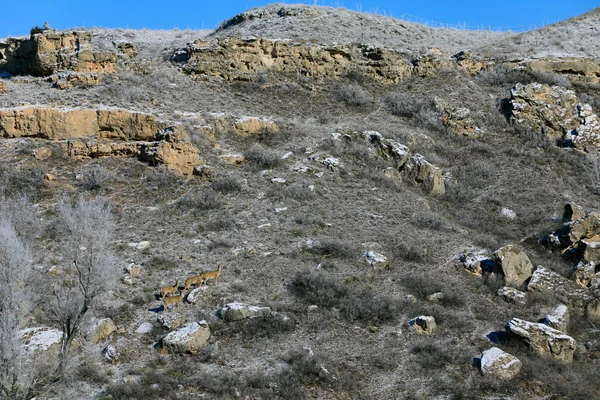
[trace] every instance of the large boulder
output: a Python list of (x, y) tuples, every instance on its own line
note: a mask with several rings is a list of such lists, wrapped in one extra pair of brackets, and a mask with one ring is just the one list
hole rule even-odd
[(569, 323), (569, 314), (568, 307), (563, 304), (559, 304), (556, 308), (547, 314), (545, 316), (541, 321), (542, 323), (562, 332), (567, 332), (568, 327)]
[(259, 316), (263, 316), (271, 313), (271, 309), (269, 307), (265, 307), (255, 306), (243, 303), (237, 302), (227, 304), (219, 311), (221, 318), (227, 321), (237, 321), (245, 319)]
[(434, 316), (419, 316), (409, 321), (409, 325), (413, 327), (417, 333), (424, 334), (428, 335), (433, 333), (436, 328), (436, 324)]
[(445, 193), (445, 184), (443, 176), (443, 170), (430, 163), (420, 154), (414, 154), (404, 165), (402, 172), (404, 177), (413, 183), (422, 185), (425, 191), (432, 194), (441, 195)]
[(480, 370), (483, 375), (489, 375), (504, 380), (508, 380), (514, 378), (520, 371), (522, 365), (521, 361), (514, 356), (496, 347), (487, 350), (482, 353), (481, 358)]
[(552, 141), (561, 146), (573, 146), (581, 150), (596, 151), (600, 145), (600, 121), (589, 105), (580, 102), (574, 91), (557, 86), (552, 87), (538, 83), (533, 83), (525, 85), (519, 83), (511, 90), (512, 120), (546, 136)]
[(162, 341), (164, 350), (170, 353), (189, 353), (193, 354), (197, 353), (205, 347), (210, 337), (210, 329), (206, 321), (188, 323), (164, 337)]
[(370, 251), (365, 252), (363, 256), (366, 262), (374, 269), (383, 269), (387, 267), (389, 263), (387, 257), (379, 253), (372, 250), (368, 250)]
[(527, 294), (514, 288), (508, 287), (504, 287), (499, 289), (497, 293), (502, 299), (508, 303), (516, 304), (525, 305), (527, 301)]
[(26, 354), (31, 355), (38, 353), (44, 353), (53, 349), (57, 352), (60, 350), (60, 345), (62, 341), (62, 331), (50, 327), (43, 326), (39, 327), (27, 328), (19, 331), (20, 338), (23, 343)]
[(86, 333), (86, 338), (94, 344), (102, 342), (104, 340), (111, 334), (117, 330), (117, 328), (112, 319), (108, 318), (93, 320), (91, 324)]
[(572, 202), (565, 204), (563, 216), (563, 218), (562, 218), (564, 222), (569, 222), (577, 220), (582, 218), (586, 215), (582, 207)]
[(522, 341), (531, 349), (539, 355), (552, 357), (563, 362), (571, 362), (573, 359), (573, 355), (577, 347), (576, 341), (571, 337), (542, 323), (534, 323), (516, 318), (512, 318), (505, 326), (506, 331), (512, 336)]
[(506, 285), (513, 287), (520, 287), (531, 277), (533, 269), (533, 265), (525, 253), (516, 246), (510, 245), (501, 248), (494, 253), (494, 260), (499, 271), (504, 276)]

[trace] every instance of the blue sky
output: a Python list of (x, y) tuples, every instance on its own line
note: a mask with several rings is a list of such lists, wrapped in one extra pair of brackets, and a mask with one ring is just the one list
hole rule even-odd
[[(150, 0), (138, 1), (116, 0), (22, 0), (4, 2), (0, 10), (0, 37), (26, 35), (31, 27), (49, 22), (52, 27), (59, 29), (100, 26), (106, 27), (166, 29), (190, 29), (213, 28), (223, 20), (252, 7), (266, 5), (274, 1), (248, 0), (217, 1), (187, 0)], [(359, 10), (415, 20), (431, 21), (433, 23), (498, 29), (525, 30), (579, 15), (598, 6), (598, 1), (584, 0), (575, 1), (557, 0), (508, 0), (500, 1), (478, 0), (451, 1), (447, 0), (368, 0), (354, 1), (313, 0), (295, 1), (286, 0), (285, 3), (298, 3), (345, 7), (354, 10)]]

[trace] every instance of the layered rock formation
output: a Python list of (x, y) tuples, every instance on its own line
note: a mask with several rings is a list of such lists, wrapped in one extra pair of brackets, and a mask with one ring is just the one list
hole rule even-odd
[(506, 331), (511, 335), (521, 340), (534, 352), (542, 356), (550, 356), (562, 362), (571, 362), (573, 359), (573, 355), (577, 347), (576, 341), (571, 337), (563, 333), (544, 324), (526, 321), (516, 318), (512, 318), (506, 325)]
[[(96, 77), (106, 74), (113, 74), (117, 72), (116, 65), (116, 53), (108, 51), (94, 51), (91, 46), (92, 33), (88, 31), (68, 31), (64, 32), (46, 31), (33, 35), (26, 39), (9, 38), (4, 42), (0, 42), (0, 71), (6, 71), (14, 75), (50, 76), (62, 71), (69, 71), (81, 74), (79, 80), (85, 84), (96, 84), (99, 79), (81, 78), (86, 74), (96, 74)], [(70, 83), (78, 83), (77, 79), (73, 78)]]
[(44, 106), (23, 106), (21, 107), (0, 109), (0, 137), (9, 138), (34, 137), (58, 142), (68, 156), (75, 157), (135, 156), (154, 164), (163, 164), (183, 174), (191, 174), (196, 166), (203, 164), (199, 151), (192, 143), (185, 129), (178, 125), (173, 125), (160, 120), (149, 114), (114, 108), (91, 109), (77, 108), (55, 108)]
[(590, 105), (581, 103), (574, 92), (558, 86), (551, 87), (547, 85), (536, 83), (525, 85), (519, 83), (511, 90), (512, 120), (534, 131), (547, 135), (548, 139), (560, 146), (571, 147), (587, 151), (596, 151), (600, 146), (600, 122), (597, 115), (593, 113)]

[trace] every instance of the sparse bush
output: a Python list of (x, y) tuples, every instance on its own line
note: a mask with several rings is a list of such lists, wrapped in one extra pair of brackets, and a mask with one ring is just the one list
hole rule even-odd
[(436, 213), (432, 212), (420, 212), (412, 215), (411, 221), (415, 226), (421, 228), (425, 228), (437, 231), (447, 231), (452, 229), (447, 223), (444, 217)]
[(77, 378), (90, 383), (99, 384), (105, 384), (109, 382), (108, 378), (100, 365), (94, 365), (86, 362), (81, 365), (77, 367), (76, 374)]
[(181, 178), (173, 171), (167, 168), (163, 165), (160, 165), (156, 167), (148, 167), (142, 178), (144, 184), (148, 185), (150, 187), (160, 189), (168, 189), (181, 182)]
[(285, 197), (291, 198), (297, 201), (307, 201), (315, 198), (315, 194), (314, 190), (311, 190), (308, 186), (295, 184), (297, 185), (291, 185), (285, 188), (283, 193)]
[(343, 84), (338, 86), (334, 92), (336, 99), (345, 103), (352, 106), (360, 106), (368, 103), (372, 101), (371, 97), (360, 85), (353, 83)]
[(261, 168), (274, 168), (282, 164), (281, 155), (275, 151), (261, 146), (255, 145), (245, 152), (244, 155), (246, 161), (251, 164), (257, 166)]
[(230, 229), (235, 226), (235, 221), (233, 218), (225, 216), (226, 217), (221, 217), (210, 221), (205, 224), (204, 228), (209, 231), (220, 231)]
[(426, 300), (429, 295), (441, 292), (443, 295), (439, 302), (442, 305), (449, 307), (459, 307), (463, 306), (465, 302), (463, 296), (455, 291), (452, 286), (452, 283), (445, 281), (441, 281), (434, 276), (429, 274), (425, 275), (421, 274), (415, 274), (413, 275), (408, 275), (401, 278), (401, 284), (419, 299)]
[(228, 194), (237, 193), (242, 190), (242, 183), (241, 179), (231, 174), (223, 176), (217, 177), (211, 184), (212, 189), (223, 194)]
[(30, 35), (33, 35), (42, 33), (49, 29), (44, 25), (43, 27), (39, 27), (38, 24), (30, 29)]
[(172, 269), (178, 266), (178, 262), (170, 258), (162, 256), (153, 256), (144, 266), (150, 271), (167, 271)]
[(113, 173), (103, 166), (93, 166), (83, 171), (83, 179), (77, 183), (78, 185), (83, 188), (90, 191), (100, 189), (104, 187), (114, 179)]
[(410, 353), (416, 356), (415, 359), (416, 363), (422, 368), (426, 370), (439, 369), (453, 362), (453, 358), (454, 358), (450, 352), (448, 347), (444, 347), (429, 343), (420, 343), (415, 345), (410, 349)]
[(5, 195), (13, 196), (17, 195), (22, 196), (26, 196), (33, 200), (38, 200), (44, 197), (46, 186), (44, 179), (44, 171), (39, 167), (28, 167), (16, 168), (5, 165), (0, 168), (0, 188)]
[(503, 64), (489, 71), (485, 71), (480, 74), (477, 79), (481, 82), (490, 85), (498, 86), (503, 85), (508, 85), (513, 86), (518, 83), (526, 85), (535, 82), (552, 86), (561, 86), (567, 88), (571, 87), (571, 84), (567, 76), (558, 73), (548, 72), (536, 72), (523, 69), (519, 69)]
[(421, 243), (414, 243), (407, 237), (403, 237), (402, 241), (395, 243), (393, 250), (393, 254), (394, 258), (400, 259), (405, 261), (419, 263), (425, 263), (428, 259), (428, 255), (427, 248)]
[(223, 205), (222, 197), (219, 194), (212, 190), (205, 190), (198, 192), (191, 192), (182, 197), (179, 201), (179, 206), (190, 209), (204, 210), (220, 209)]
[(398, 116), (411, 119), (417, 125), (430, 129), (443, 132), (445, 128), (439, 117), (434, 103), (431, 99), (411, 97), (411, 95), (404, 93), (396, 92), (388, 95), (382, 100), (392, 114)]
[(213, 238), (208, 246), (209, 251), (210, 250), (214, 250), (220, 248), (231, 248), (234, 246), (234, 242), (226, 238), (215, 238), (214, 240)]
[(337, 239), (325, 239), (314, 245), (312, 249), (309, 249), (313, 252), (325, 256), (330, 256), (344, 258), (349, 258), (357, 255), (354, 249), (354, 245), (348, 241)]
[(376, 296), (372, 290), (364, 288), (354, 288), (332, 277), (323, 274), (306, 271), (295, 274), (292, 284), (292, 293), (312, 304), (327, 308), (338, 307), (341, 315), (346, 319), (372, 323), (389, 321), (393, 321), (396, 317), (400, 304), (386, 296)]

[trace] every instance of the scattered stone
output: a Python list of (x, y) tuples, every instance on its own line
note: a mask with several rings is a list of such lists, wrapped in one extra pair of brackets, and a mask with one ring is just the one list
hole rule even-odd
[(45, 174), (44, 175), (44, 180), (49, 181), (47, 182), (51, 182), (55, 180), (55, 176), (53, 174), (47, 173)]
[(515, 377), (520, 371), (522, 365), (521, 361), (512, 355), (496, 347), (492, 347), (492, 348), (483, 352), (481, 356), (481, 363), (480, 370), (483, 375), (490, 375), (503, 380), (509, 380)]
[(221, 318), (227, 321), (237, 321), (252, 317), (261, 316), (272, 313), (270, 307), (262, 307), (250, 305), (243, 303), (235, 302), (227, 304), (219, 311)]
[(329, 157), (322, 160), (322, 162), (328, 169), (333, 170), (337, 167), (338, 167), (340, 162), (339, 159), (333, 157)]
[(176, 329), (184, 325), (187, 321), (184, 316), (179, 313), (161, 313), (157, 318), (157, 322), (163, 327), (169, 329)]
[(436, 112), (442, 123), (452, 131), (456, 135), (476, 138), (480, 137), (483, 132), (476, 124), (470, 114), (471, 111), (467, 108), (463, 107), (454, 107), (447, 102), (438, 97), (434, 97), (433, 102)]
[(128, 244), (129, 247), (133, 247), (137, 249), (138, 250), (144, 250), (150, 247), (150, 242), (148, 241), (144, 241), (137, 243), (133, 242), (129, 243)]
[(565, 304), (560, 304), (550, 313), (545, 316), (540, 322), (544, 324), (562, 332), (567, 332), (569, 323), (569, 313), (568, 308)]
[(431, 164), (420, 154), (416, 154), (407, 161), (402, 171), (404, 177), (415, 184), (420, 184), (428, 194), (441, 195), (445, 193), (445, 184), (443, 178), (443, 170)]
[(493, 265), (493, 261), (489, 257), (486, 251), (480, 250), (466, 253), (459, 256), (459, 261), (466, 270), (476, 275), (480, 276), (482, 275), (482, 271), (491, 272), (490, 268), (490, 264)]
[(266, 224), (262, 224), (257, 227), (259, 229), (263, 229), (271, 227), (271, 224), (269, 223), (264, 223)]
[(7, 88), (6, 83), (2, 80), (0, 78), (0, 93), (5, 93), (7, 92)]
[(426, 335), (432, 334), (436, 327), (435, 318), (432, 316), (419, 316), (409, 321), (409, 325), (415, 328), (416, 332), (423, 334), (428, 334)]
[(594, 262), (589, 262), (581, 261), (575, 266), (573, 274), (573, 278), (579, 286), (584, 288), (593, 286), (595, 282), (596, 266)]
[(283, 207), (279, 208), (275, 208), (275, 212), (278, 213), (280, 213), (285, 211), (289, 208), (287, 207)]
[(286, 153), (282, 155), (281, 159), (284, 160), (288, 159), (289, 157), (293, 155), (293, 152), (289, 151), (291, 152), (286, 152)]
[(150, 322), (144, 322), (137, 328), (135, 332), (139, 334), (147, 334), (153, 331), (153, 324)]
[(53, 156), (52, 155), (52, 150), (46, 147), (44, 147), (34, 150), (33, 154), (35, 159), (42, 161), (48, 159)]
[(272, 178), (271, 181), (273, 183), (286, 183), (286, 180), (284, 178), (276, 177), (277, 178)]
[(193, 322), (185, 324), (180, 328), (168, 334), (162, 341), (164, 349), (170, 353), (188, 353), (195, 354), (205, 347), (210, 337), (210, 329), (206, 321), (202, 321), (198, 322)]
[(113, 345), (109, 345), (103, 349), (102, 353), (107, 360), (111, 363), (114, 363), (118, 361), (118, 353), (116, 349)]
[(199, 301), (207, 288), (207, 286), (199, 286), (191, 291), (187, 296), (186, 299), (189, 303), (194, 304)]
[(219, 159), (226, 164), (234, 165), (238, 165), (243, 163), (245, 161), (245, 157), (241, 154), (226, 154), (218, 156)]
[(429, 302), (439, 302), (444, 298), (444, 294), (441, 292), (437, 292), (427, 296), (426, 300)]
[(307, 311), (309, 312), (313, 312), (318, 311), (318, 308), (320, 308), (316, 305), (311, 305), (307, 307)]
[(501, 210), (501, 215), (509, 219), (513, 220), (517, 218), (517, 214), (512, 210), (504, 207)]
[(389, 263), (387, 257), (381, 254), (371, 250), (365, 252), (363, 257), (368, 264), (374, 269), (383, 269), (387, 267)]
[(86, 334), (86, 338), (93, 343), (96, 344), (104, 340), (111, 334), (117, 330), (117, 328), (112, 319), (108, 318), (105, 318), (94, 321), (91, 326), (88, 330)]
[(122, 279), (121, 279), (124, 284), (128, 286), (134, 286), (135, 284), (135, 282), (131, 275), (127, 274), (123, 276)]
[(415, 303), (417, 302), (417, 298), (413, 295), (412, 294), (408, 294), (403, 297), (403, 299), (407, 302), (411, 303)]
[(130, 263), (125, 268), (126, 273), (131, 276), (133, 277), (138, 276), (142, 273), (143, 269), (143, 265), (142, 264)]
[(577, 343), (573, 338), (559, 331), (541, 323), (534, 323), (516, 318), (512, 318), (505, 326), (506, 331), (511, 335), (521, 340), (531, 349), (540, 356), (550, 356), (562, 362), (572, 362), (574, 352), (577, 348)]
[(569, 222), (581, 219), (585, 216), (585, 212), (584, 212), (582, 207), (576, 204), (571, 202), (572, 203), (567, 203), (564, 208), (564, 211), (562, 219), (566, 222)]
[(211, 181), (214, 179), (215, 173), (215, 169), (213, 166), (205, 165), (195, 166), (193, 173), (193, 175), (198, 176), (201, 180), (206, 181)]
[(501, 248), (494, 253), (494, 260), (498, 269), (504, 276), (506, 285), (514, 287), (520, 287), (531, 277), (533, 269), (533, 265), (525, 253), (517, 247), (513, 245), (509, 245)]
[(524, 305), (526, 304), (527, 294), (514, 288), (510, 287), (504, 287), (499, 289), (497, 293), (501, 298), (508, 303), (519, 304)]

